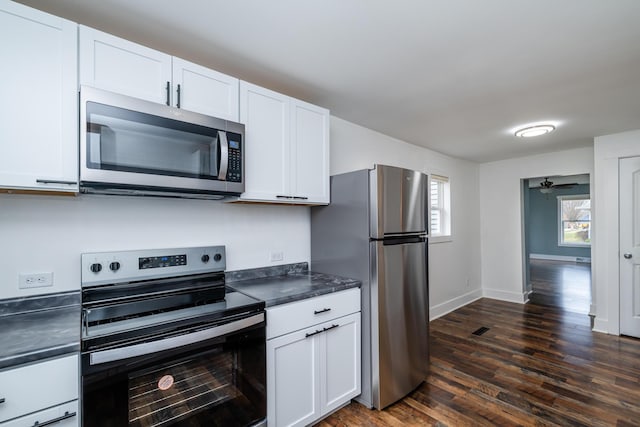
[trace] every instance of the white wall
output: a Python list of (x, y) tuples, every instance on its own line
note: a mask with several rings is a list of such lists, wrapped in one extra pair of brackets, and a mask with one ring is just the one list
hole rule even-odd
[(522, 227), (521, 179), (534, 177), (558, 175), (591, 174), (593, 184), (593, 149), (590, 147), (480, 164), (480, 175), (481, 261), (483, 294), (487, 297), (522, 303), (526, 297), (523, 286), (523, 250)]
[(597, 219), (594, 225), (594, 233), (598, 243), (592, 254), (594, 266), (594, 278), (596, 307), (594, 326), (594, 330), (615, 334), (620, 333), (619, 310), (619, 214), (618, 208), (619, 180), (619, 158), (640, 156), (640, 130), (628, 132), (595, 138), (594, 149), (594, 158), (596, 179), (594, 184), (595, 208)]
[[(310, 260), (310, 234), (309, 207), (232, 204), (214, 201), (87, 195), (68, 197), (0, 194), (0, 299), (80, 289), (80, 254), (85, 252), (224, 244), (227, 248), (227, 269), (235, 270)], [(331, 121), (331, 174), (372, 167), (375, 162), (449, 176), (451, 185), (452, 241), (430, 245), (430, 295), (431, 317), (438, 317), (481, 296), (478, 200), (478, 164), (459, 160), (397, 140), (332, 116)], [(18, 290), (18, 273), (54, 272), (54, 287), (29, 290)], [(272, 251), (284, 251), (284, 261), (271, 264), (269, 256)]]
[(440, 316), (481, 296), (480, 267), (480, 240), (478, 208), (479, 203), (478, 190), (478, 165), (471, 162), (455, 159), (430, 150), (415, 146), (343, 120), (332, 116), (331, 121), (331, 175), (372, 167), (376, 163), (408, 168), (428, 173), (435, 173), (450, 177), (452, 222), (452, 241), (429, 245), (430, 304), (432, 318)]
[[(287, 263), (308, 261), (310, 256), (309, 207), (231, 204), (216, 201), (85, 195), (69, 197), (0, 194), (0, 299), (37, 294), (80, 289), (80, 254), (84, 252), (210, 245), (227, 245), (227, 270), (235, 270)], [(18, 273), (54, 272), (54, 287), (19, 291), (17, 283)], [(284, 261), (275, 263), (270, 263), (270, 251), (284, 251)]]

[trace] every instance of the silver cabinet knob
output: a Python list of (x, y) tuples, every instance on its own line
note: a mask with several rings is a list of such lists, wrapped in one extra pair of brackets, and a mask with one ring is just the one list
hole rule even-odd
[(630, 253), (626, 253), (623, 255), (625, 259), (630, 259), (632, 258), (632, 254)]

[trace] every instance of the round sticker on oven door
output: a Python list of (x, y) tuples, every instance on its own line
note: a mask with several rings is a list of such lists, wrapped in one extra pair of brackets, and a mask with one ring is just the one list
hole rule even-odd
[(161, 390), (167, 390), (173, 386), (174, 382), (174, 378), (170, 375), (163, 375), (158, 382), (158, 388)]

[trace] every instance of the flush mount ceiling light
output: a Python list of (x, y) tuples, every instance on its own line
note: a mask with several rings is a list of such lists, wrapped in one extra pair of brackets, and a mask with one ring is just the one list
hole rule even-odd
[(515, 132), (515, 136), (520, 137), (526, 138), (544, 135), (555, 130), (556, 126), (549, 124), (541, 124), (539, 125), (530, 126), (519, 129)]

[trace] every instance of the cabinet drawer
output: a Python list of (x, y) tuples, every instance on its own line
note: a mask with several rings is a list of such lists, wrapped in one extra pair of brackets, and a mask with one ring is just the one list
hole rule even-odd
[[(6, 371), (0, 373), (0, 400), (4, 398), (4, 402), (0, 404), (0, 422), (38, 411), (44, 408), (48, 408), (78, 399), (78, 372), (79, 368), (77, 355), (73, 355)], [(39, 422), (47, 421), (43, 419)]]
[(74, 401), (22, 417), (1, 424), (2, 427), (30, 427), (38, 425), (51, 425), (57, 427), (76, 427), (80, 425), (78, 409), (78, 401), (74, 399)]
[(360, 311), (360, 288), (353, 288), (348, 290), (307, 299), (297, 302), (276, 306), (271, 308), (267, 308), (267, 340), (290, 332), (305, 328), (340, 317), (356, 312)]

